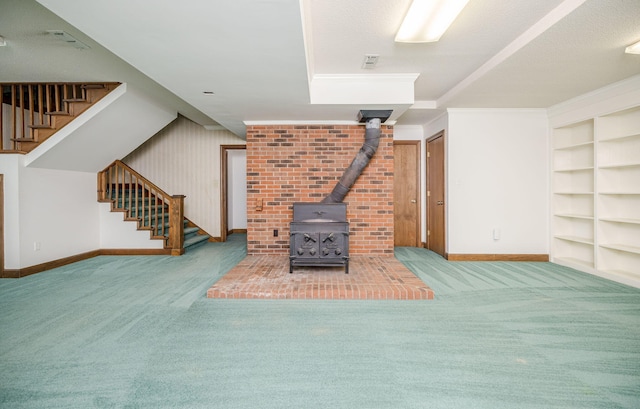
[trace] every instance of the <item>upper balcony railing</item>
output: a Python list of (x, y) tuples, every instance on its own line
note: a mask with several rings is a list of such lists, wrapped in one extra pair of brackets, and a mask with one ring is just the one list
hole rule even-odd
[(2, 108), (0, 118), (1, 141), (0, 150), (6, 152), (27, 153), (33, 149), (113, 89), (120, 84), (114, 83), (2, 83), (0, 87), (0, 96)]

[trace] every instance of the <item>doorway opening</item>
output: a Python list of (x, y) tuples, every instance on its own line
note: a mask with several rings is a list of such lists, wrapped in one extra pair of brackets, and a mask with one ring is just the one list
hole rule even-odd
[(220, 222), (220, 237), (222, 242), (226, 242), (228, 234), (246, 232), (247, 227), (246, 184), (246, 145), (221, 145), (221, 167), (220, 176), (221, 186), (220, 207), (221, 211)]

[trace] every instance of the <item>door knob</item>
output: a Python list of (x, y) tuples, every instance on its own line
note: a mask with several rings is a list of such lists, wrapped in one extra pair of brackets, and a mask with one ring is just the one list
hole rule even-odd
[(443, 201), (437, 201), (437, 205), (443, 205)]
[(416, 201), (417, 200), (413, 199), (412, 198), (411, 203), (416, 203)]

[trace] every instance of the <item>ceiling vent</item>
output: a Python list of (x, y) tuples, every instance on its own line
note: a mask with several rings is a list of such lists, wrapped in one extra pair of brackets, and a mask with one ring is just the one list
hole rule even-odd
[(376, 65), (378, 61), (379, 57), (379, 55), (375, 54), (365, 54), (363, 62), (361, 68), (364, 69), (373, 69)]
[(68, 44), (78, 49), (89, 49), (90, 47), (75, 38), (68, 33), (62, 30), (47, 30), (47, 33), (55, 38)]

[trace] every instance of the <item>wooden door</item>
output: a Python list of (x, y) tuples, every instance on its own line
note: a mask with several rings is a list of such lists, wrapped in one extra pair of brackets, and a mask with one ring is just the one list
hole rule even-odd
[(446, 258), (445, 237), (446, 233), (445, 228), (445, 183), (444, 130), (427, 140), (426, 148), (427, 156), (427, 229), (427, 248)]
[(420, 206), (419, 202), (420, 196), (420, 141), (394, 141), (394, 246), (409, 246), (416, 247), (420, 246)]

